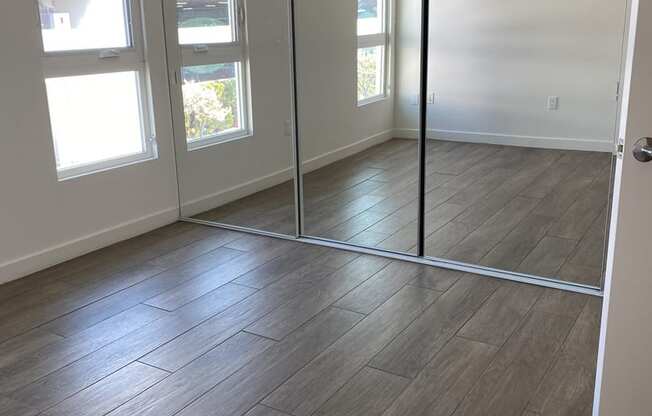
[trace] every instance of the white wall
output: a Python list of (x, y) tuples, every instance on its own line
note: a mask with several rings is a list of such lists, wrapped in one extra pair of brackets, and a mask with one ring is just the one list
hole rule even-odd
[[(546, 1), (522, 0), (439, 0), (431, 3), (430, 91), (436, 93), (436, 103), (429, 108), (429, 127), (432, 137), (491, 141), (501, 143), (596, 150), (612, 150), (617, 109), (616, 86), (619, 79), (620, 57), (625, 15), (625, 0), (550, 0)], [(398, 2), (399, 73), (396, 124), (400, 134), (408, 135), (417, 125), (418, 107), (411, 104), (419, 87), (417, 78), (401, 75), (402, 70), (410, 71), (419, 61), (419, 48), (400, 48), (402, 42), (414, 43), (419, 34), (420, 0)], [(547, 96), (560, 96), (559, 111), (546, 111)]]
[[(176, 143), (179, 157), (181, 192), (185, 215), (192, 215), (289, 179), (292, 175), (292, 155), (291, 138), (286, 135), (285, 122), (290, 119), (290, 70), (289, 65), (287, 0), (246, 0), (250, 53), (254, 136), (190, 152), (186, 150), (184, 143)], [(356, 25), (357, 10), (355, 2), (350, 0), (302, 0), (296, 2), (297, 29), (296, 34), (300, 133), (303, 159), (308, 170), (317, 168), (382, 141), (390, 139), (393, 127), (393, 99), (391, 95), (385, 100), (358, 108), (355, 81), (357, 48)]]
[[(161, 23), (151, 18), (147, 28), (151, 42), (148, 54), (152, 68), (154, 94), (158, 105), (157, 130), (159, 146), (159, 159), (152, 161), (58, 183), (49, 124), (41, 62), (41, 45), (37, 14), (32, 1), (4, 0), (0, 5), (0, 273), (0, 283), (13, 279), (91, 250), (173, 221), (178, 216), (175, 172), (171, 148), (171, 130), (168, 106), (166, 102), (167, 86), (165, 81)], [(155, 2), (147, 2), (148, 16), (160, 16), (160, 9)]]

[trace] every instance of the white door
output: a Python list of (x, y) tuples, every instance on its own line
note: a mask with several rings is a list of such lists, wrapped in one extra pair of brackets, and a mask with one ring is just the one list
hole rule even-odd
[(652, 136), (652, 0), (632, 0), (632, 21), (630, 25), (630, 39), (636, 40), (629, 43), (625, 88), (625, 99), (629, 94), (629, 105), (623, 110), (623, 124), (621, 134), (625, 139), (624, 158), (619, 161), (616, 174), (615, 208), (612, 227), (615, 231), (610, 245), (609, 262), (611, 266), (607, 274), (605, 305), (603, 317), (594, 415), (607, 416), (652, 416), (652, 162), (644, 163), (635, 160), (632, 153), (637, 142), (641, 137)]

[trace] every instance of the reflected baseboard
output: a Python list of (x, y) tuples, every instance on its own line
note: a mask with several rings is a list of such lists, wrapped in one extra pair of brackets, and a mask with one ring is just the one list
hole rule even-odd
[(390, 140), (394, 137), (394, 129), (389, 129), (350, 144), (306, 160), (303, 165), (303, 172), (307, 173), (321, 168), (337, 161), (353, 155), (372, 147)]
[[(464, 142), (514, 146), (562, 150), (575, 150), (613, 153), (614, 149), (614, 144), (613, 140), (607, 139), (592, 139), (548, 137), (516, 135), (510, 135), (490, 133), (443, 130), (429, 129), (426, 136), (430, 139), (434, 139)], [(400, 138), (417, 139), (419, 134), (419, 129), (399, 128), (394, 130), (394, 137)]]
[[(245, 197), (293, 179), (295, 171), (291, 166), (277, 171), (248, 181), (226, 189), (186, 202), (182, 204), (182, 216), (191, 217)], [(306, 160), (303, 165), (303, 172), (307, 173), (316, 170), (345, 158), (392, 139), (394, 130), (389, 129), (320, 155)]]

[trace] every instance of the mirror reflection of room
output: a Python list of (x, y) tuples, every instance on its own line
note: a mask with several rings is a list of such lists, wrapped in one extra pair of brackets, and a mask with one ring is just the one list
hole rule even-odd
[(182, 216), (233, 226), (292, 235), (296, 234), (294, 198), (291, 115), (291, 78), (288, 39), (288, 6), (285, 0), (246, 1), (240, 0), (192, 0), (183, 2), (169, 2), (168, 13), (168, 49), (181, 85), (177, 89), (175, 109), (177, 113), (175, 124)]
[[(420, 23), (420, 1), (403, 2), (412, 15), (403, 15), (414, 29), (414, 36), (403, 38), (396, 37), (400, 16), (396, 16), (398, 3), (382, 0), (361, 0), (354, 3), (343, 1), (333, 3), (310, 0), (298, 2), (297, 37), (297, 56), (299, 120), (299, 134), (303, 170), (304, 230), (306, 235), (372, 247), (404, 250), (395, 243), (397, 237), (387, 233), (382, 225), (389, 221), (395, 222), (391, 214), (400, 211), (407, 224), (418, 217), (418, 143), (415, 139), (395, 135), (394, 128), (396, 111), (399, 107), (398, 80), (411, 78), (419, 81)], [(401, 243), (408, 249), (417, 245), (417, 231), (414, 225), (400, 234)], [(399, 71), (397, 63), (402, 59), (410, 63)], [(418, 108), (416, 96), (411, 104)], [(338, 26), (329, 22), (344, 22)]]
[[(590, 3), (494, 1), (464, 3), (444, 0), (431, 2), (428, 62), (424, 246), (427, 257), (594, 286), (601, 285), (618, 105), (625, 3), (602, 0)], [(415, 255), (418, 244), (419, 171), (418, 140), (419, 135), (421, 31), (421, 0), (297, 1), (295, 7), (297, 122), (301, 155), (303, 235)], [(180, 177), (186, 214), (201, 219), (289, 235), (295, 235), (294, 183), (292, 177), (290, 69), (287, 65), (287, 2), (247, 1), (247, 20), (233, 20), (236, 28), (244, 22), (246, 45), (240, 65), (244, 80), (240, 103), (250, 110), (252, 136), (180, 153)], [(189, 68), (184, 94), (203, 77)], [(246, 165), (230, 163), (244, 154), (251, 162)], [(251, 18), (261, 23), (252, 29)]]
[[(625, 2), (599, 0), (595, 2), (527, 1), (457, 2), (444, 0), (432, 2), (430, 48), (429, 93), (433, 95), (434, 105), (430, 105), (427, 132), (429, 139), (427, 190), (431, 190), (427, 201), (425, 254), (429, 256), (600, 287), (603, 269), (618, 108), (622, 46), (625, 21)], [(399, 123), (410, 124), (410, 118), (403, 118)], [(467, 13), (469, 6), (475, 10), (474, 14)]]

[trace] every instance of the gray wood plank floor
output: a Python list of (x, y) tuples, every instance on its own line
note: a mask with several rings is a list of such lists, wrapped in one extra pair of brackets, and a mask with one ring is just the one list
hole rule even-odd
[[(427, 147), (426, 220), (426, 254), (430, 256), (591, 285), (599, 286), (602, 278), (611, 170), (611, 154), (603, 153), (539, 149), (430, 140)], [(345, 241), (360, 245), (415, 253), (417, 233), (417, 149), (415, 140), (394, 139), (304, 175), (304, 205), (306, 233), (313, 236)], [(197, 218), (287, 234), (294, 234), (293, 185), (287, 182), (201, 214)]]
[(0, 287), (0, 329), (0, 415), (155, 416), (189, 415), (262, 416), (363, 415), (395, 416), (444, 415), (589, 415), (591, 410), (601, 302), (594, 298), (365, 255), (182, 223), (177, 223), (70, 261)]

